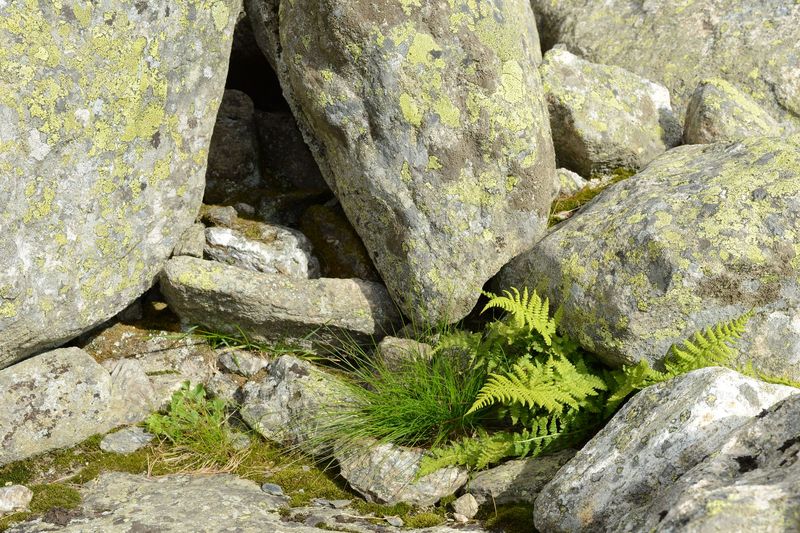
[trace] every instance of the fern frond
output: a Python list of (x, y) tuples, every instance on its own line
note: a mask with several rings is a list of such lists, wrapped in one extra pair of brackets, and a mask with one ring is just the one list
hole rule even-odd
[(671, 377), (669, 374), (660, 372), (652, 368), (647, 360), (642, 359), (635, 365), (626, 365), (621, 369), (613, 371), (607, 373), (607, 379), (611, 393), (606, 400), (606, 405), (604, 410), (607, 416), (611, 416), (616, 410), (622, 402), (632, 394), (651, 385), (665, 380)]
[(704, 329), (695, 333), (681, 344), (674, 344), (668, 352), (664, 363), (668, 374), (673, 377), (686, 372), (709, 366), (729, 366), (736, 355), (735, 344), (744, 332), (749, 320), (755, 313), (751, 310), (737, 318)]
[(517, 288), (513, 287), (509, 290), (503, 290), (504, 296), (500, 296), (489, 292), (482, 293), (490, 299), (481, 312), (494, 308), (500, 308), (508, 313), (513, 326), (519, 329), (526, 328), (540, 334), (548, 347), (552, 344), (552, 337), (556, 334), (557, 320), (549, 317), (549, 301), (546, 297), (543, 301), (535, 290), (529, 294), (528, 289), (524, 287), (521, 295)]

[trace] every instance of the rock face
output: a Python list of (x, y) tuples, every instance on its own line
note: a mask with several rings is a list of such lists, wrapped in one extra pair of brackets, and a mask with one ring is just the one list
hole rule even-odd
[(243, 332), (252, 340), (265, 342), (309, 339), (316, 344), (341, 343), (345, 338), (367, 343), (371, 337), (380, 338), (397, 326), (400, 318), (385, 288), (380, 284), (357, 280), (329, 279), (301, 280), (280, 275), (248, 271), (214, 262), (182, 256), (171, 259), (162, 273), (161, 289), (170, 306), (186, 324), (200, 324), (217, 331), (235, 334)]
[(365, 244), (396, 302), (419, 321), (458, 320), (473, 308), (483, 283), (511, 258), (544, 234), (550, 203), (557, 191), (553, 150), (537, 67), (539, 51), (535, 22), (527, 0), (493, 0), (476, 5), (465, 0), (446, 3), (429, 0), (402, 2), (382, 0), (374, 3), (303, 0), (254, 0), (247, 5), (259, 44), (274, 61), (283, 89), (325, 177)]
[(781, 126), (751, 98), (723, 79), (714, 78), (700, 83), (689, 101), (684, 128), (684, 141), (688, 144), (697, 144), (738, 141), (753, 136), (777, 136), (781, 131)]
[(671, 107), (669, 93), (666, 88), (619, 67), (595, 64), (577, 57), (565, 49), (557, 48), (546, 52), (540, 71), (548, 105), (551, 127), (558, 163), (584, 176), (598, 174), (619, 168), (640, 169), (661, 153), (679, 144), (681, 139), (681, 126)]
[(351, 487), (363, 495), (367, 500), (390, 505), (402, 502), (422, 506), (432, 505), (443, 497), (451, 495), (467, 482), (468, 474), (462, 467), (449, 467), (438, 470), (419, 479), (415, 479), (423, 454), (422, 450), (397, 446), (391, 443), (383, 444), (368, 442), (364, 446), (348, 445), (347, 449), (334, 450), (334, 455), (339, 464), (341, 474), (348, 482)]
[(0, 371), (0, 432), (0, 466), (51, 450), (74, 445), (95, 434), (107, 432), (117, 425), (128, 422), (129, 415), (125, 388), (117, 386), (113, 377), (85, 352), (77, 348), (65, 348), (42, 354)]
[(544, 46), (565, 43), (570, 50), (591, 61), (619, 66), (667, 86), (682, 116), (693, 90), (701, 80), (712, 77), (722, 77), (738, 85), (779, 121), (791, 120), (800, 125), (800, 71), (796, 68), (800, 60), (800, 24), (800, 4), (781, 0), (750, 1), (746, 0), (696, 0), (691, 2), (611, 0), (600, 2), (593, 0), (532, 0)]
[(181, 235), (193, 222), (202, 195), (205, 161), (215, 114), (223, 90), (232, 30), (241, 3), (237, 0), (212, 0), (201, 10), (188, 0), (143, 2), (105, 0), (88, 5), (70, 0), (61, 4), (4, 2), (0, 6), (0, 197), (3, 205), (0, 221), (0, 295), (0, 368), (70, 339), (113, 316), (148, 288)]
[(800, 136), (785, 139), (753, 138), (738, 144), (696, 145), (676, 148), (652, 162), (643, 172), (611, 187), (531, 249), (513, 261), (498, 276), (497, 287), (540, 287), (559, 305), (563, 305), (563, 325), (573, 338), (614, 365), (646, 358), (652, 362), (661, 360), (671, 344), (685, 340), (693, 331), (739, 316), (752, 308), (756, 311), (739, 346), (744, 358), (769, 374), (800, 377), (800, 328), (796, 319), (800, 301), (800, 250), (795, 243), (800, 242)]
[(671, 508), (663, 498), (675, 482), (725, 444), (733, 433), (775, 403), (800, 391), (790, 387), (766, 384), (723, 368), (705, 368), (648, 388), (635, 395), (594, 438), (565, 465), (539, 495), (535, 504), (535, 526), (542, 531), (662, 531), (657, 525), (659, 512)]

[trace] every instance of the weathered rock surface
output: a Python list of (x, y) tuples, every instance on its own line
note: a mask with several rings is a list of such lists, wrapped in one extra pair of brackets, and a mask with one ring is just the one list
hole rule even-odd
[(5, 513), (26, 510), (33, 497), (33, 492), (28, 488), (22, 485), (11, 485), (9, 486), (0, 487), (0, 517)]
[(370, 501), (392, 505), (401, 502), (422, 506), (432, 505), (443, 497), (452, 495), (467, 482), (468, 476), (467, 471), (459, 467), (447, 467), (415, 480), (423, 455), (423, 450), (403, 447), (389, 443), (383, 444), (370, 441), (360, 445), (350, 443), (343, 449), (334, 449), (334, 456), (339, 463), (341, 476), (346, 479), (351, 487)]
[(85, 352), (77, 348), (63, 348), (39, 355), (0, 371), (0, 443), (0, 466), (51, 450), (74, 445), (95, 434), (107, 432), (114, 427), (127, 422), (129, 417), (125, 399), (126, 389), (117, 386), (109, 373)]
[(410, 361), (416, 359), (431, 359), (433, 349), (430, 345), (411, 339), (387, 336), (376, 346), (375, 354), (377, 359), (391, 371), (399, 371)]
[(484, 282), (508, 260), (545, 233), (549, 205), (556, 192), (552, 143), (538, 72), (539, 45), (532, 13), (527, 0), (488, 1), (477, 7), (473, 2), (398, 2), (382, 0), (376, 3), (260, 0), (247, 3), (258, 42), (275, 63), (283, 89), (322, 172), (366, 246), (395, 300), (408, 313), (421, 321), (457, 320), (472, 310)]
[(304, 212), (300, 221), (299, 229), (306, 235), (313, 245), (314, 251), (320, 262), (321, 272), (324, 277), (339, 278), (354, 278), (380, 282), (381, 280), (363, 243), (346, 217), (340, 206), (331, 207), (323, 205), (316, 205), (310, 207)]
[(648, 531), (658, 527), (653, 521), (665, 504), (664, 495), (677, 480), (724, 445), (733, 433), (775, 403), (800, 391), (790, 387), (767, 384), (723, 368), (705, 368), (648, 388), (635, 395), (593, 439), (567, 463), (540, 493), (535, 504), (535, 525), (541, 531)]
[(267, 358), (256, 355), (245, 350), (235, 349), (224, 349), (219, 353), (218, 362), (223, 368), (232, 373), (247, 377), (252, 377), (268, 366), (270, 362)]
[(172, 253), (173, 256), (186, 255), (202, 259), (206, 240), (205, 235), (205, 228), (203, 224), (199, 223), (195, 223), (188, 228), (183, 234), (176, 245)]
[(271, 363), (265, 377), (258, 381), (250, 381), (243, 386), (243, 399), (240, 411), (243, 419), (255, 430), (268, 439), (286, 445), (301, 445), (310, 441), (312, 449), (321, 443), (312, 441), (317, 433), (317, 428), (326, 421), (326, 413), (333, 413), (345, 405), (349, 396), (347, 388), (338, 378), (317, 368), (309, 362), (290, 356), (282, 356)]
[(0, 196), (3, 206), (0, 219), (0, 275), (0, 367), (62, 343), (113, 316), (150, 287), (180, 236), (192, 223), (202, 195), (206, 157), (214, 116), (223, 90), (232, 31), (241, 3), (237, 0), (211, 0), (200, 10), (189, 0), (145, 2), (104, 0), (88, 6), (80, 2), (4, 3), (0, 4)]
[(679, 479), (654, 509), (650, 518), (658, 530), (667, 532), (694, 531), (790, 531), (796, 528), (796, 521), (800, 508), (800, 486), (797, 481), (800, 470), (798, 459), (800, 436), (800, 396), (793, 395), (777, 404), (737, 430), (723, 446)]
[(578, 174), (565, 168), (559, 168), (557, 171), (557, 175), (560, 186), (559, 195), (568, 196), (578, 192), (589, 184), (589, 181)]
[(149, 444), (154, 438), (153, 434), (147, 433), (142, 427), (131, 426), (109, 434), (103, 437), (100, 443), (100, 447), (103, 451), (121, 454), (128, 454), (133, 453)]
[(488, 503), (499, 505), (520, 502), (533, 503), (536, 497), (545, 485), (553, 479), (560, 468), (575, 455), (575, 450), (564, 450), (554, 454), (532, 458), (509, 461), (496, 467), (478, 473), (469, 481), (468, 490), (480, 505)]
[(251, 339), (264, 342), (306, 339), (314, 344), (341, 343), (345, 338), (367, 343), (371, 338), (380, 339), (399, 322), (399, 315), (384, 287), (377, 283), (358, 280), (328, 279), (303, 280), (279, 275), (248, 271), (214, 262), (185, 257), (171, 259), (162, 274), (161, 289), (171, 308), (188, 324), (201, 324), (215, 331), (239, 334), (239, 328)]
[(676, 148), (652, 162), (644, 171), (607, 189), (596, 199), (507, 266), (497, 278), (498, 287), (540, 287), (556, 305), (563, 305), (563, 326), (573, 338), (614, 365), (646, 358), (653, 363), (662, 359), (672, 343), (683, 341), (696, 330), (739, 316), (754, 307), (755, 312), (739, 345), (742, 359), (771, 374), (800, 377), (800, 327), (796, 319), (800, 303), (800, 247), (800, 136), (783, 139), (753, 138), (738, 144), (695, 145)]
[(551, 128), (558, 164), (585, 176), (621, 168), (640, 169), (657, 156), (681, 142), (681, 125), (671, 106), (669, 93), (666, 88), (619, 67), (595, 64), (580, 58), (562, 48), (555, 48), (546, 53), (540, 68), (545, 95), (548, 104)]
[(225, 228), (205, 228), (206, 243), (204, 250), (205, 256), (216, 261), (253, 271), (277, 274), (298, 278), (308, 278), (319, 277), (319, 263), (312, 253), (312, 246), (306, 237), (298, 231), (283, 227), (258, 223), (252, 223), (260, 226), (258, 233), (250, 238), (237, 230)]
[(454, 512), (468, 519), (472, 519), (478, 512), (479, 505), (475, 498), (472, 494), (468, 493), (461, 496), (452, 503), (452, 505)]
[(253, 102), (247, 94), (237, 90), (226, 90), (218, 111), (209, 150), (204, 203), (231, 205), (237, 201), (251, 199), (263, 186), (260, 170), (258, 143)]
[(800, 4), (781, 0), (750, 1), (746, 0), (695, 0), (691, 2), (675, 2), (671, 0), (649, 0), (645, 2), (625, 0), (532, 0), (544, 48), (564, 42), (570, 50), (594, 62), (620, 66), (666, 86), (670, 92), (681, 117), (697, 84), (705, 78), (722, 77), (739, 86), (779, 121), (790, 120), (800, 124), (800, 71), (796, 68), (800, 61), (800, 24)]
[(781, 126), (762, 108), (750, 97), (723, 79), (713, 78), (700, 83), (689, 101), (686, 114), (683, 137), (686, 144), (699, 144), (738, 141), (753, 136), (778, 136), (782, 130)]

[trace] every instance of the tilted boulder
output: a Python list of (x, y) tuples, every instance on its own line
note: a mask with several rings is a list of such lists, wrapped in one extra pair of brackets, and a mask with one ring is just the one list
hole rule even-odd
[(666, 86), (669, 90), (679, 116), (683, 116), (690, 97), (701, 80), (714, 77), (724, 78), (740, 87), (778, 121), (789, 121), (800, 127), (800, 47), (800, 3), (781, 0), (695, 0), (688, 2), (665, 0), (632, 1), (625, 0), (531, 0), (545, 49), (559, 43), (565, 44), (569, 50), (593, 62), (619, 66)]
[(800, 326), (796, 323), (800, 301), (800, 247), (800, 135), (785, 139), (753, 138), (737, 144), (692, 145), (673, 149), (651, 163), (644, 171), (609, 188), (533, 247), (506, 266), (496, 280), (497, 288), (520, 287), (539, 288), (563, 309), (562, 326), (574, 339), (612, 364), (631, 363), (643, 358), (657, 364), (673, 343), (681, 342), (698, 330), (755, 311), (739, 344), (742, 363), (752, 362), (755, 367), (770, 374), (800, 377)]
[(662, 531), (657, 525), (661, 511), (669, 508), (664, 496), (679, 479), (726, 443), (732, 434), (774, 404), (800, 391), (791, 387), (767, 384), (726, 369), (713, 367), (699, 370), (648, 388), (636, 394), (581, 451), (562, 468), (540, 493), (535, 503), (535, 525), (540, 531), (566, 532), (587, 531)]
[(669, 93), (666, 88), (619, 67), (595, 64), (575, 56), (565, 49), (557, 48), (547, 52), (540, 67), (558, 163), (584, 176), (599, 174), (621, 168), (638, 170), (668, 149), (681, 143), (681, 125), (671, 106)]
[(476, 4), (467, 0), (403, 2), (383, 0), (367, 4), (350, 0), (253, 0), (247, 6), (259, 44), (273, 60), (285, 94), (326, 179), (367, 248), (391, 294), (404, 311), (420, 321), (459, 320), (474, 307), (482, 286), (504, 263), (544, 234), (550, 203), (557, 191), (553, 149), (537, 66), (540, 51), (534, 18), (527, 0), (492, 0)]
[(232, 31), (240, 6), (239, 0), (210, 0), (202, 10), (189, 0), (117, 1), (0, 3), (0, 195), (3, 207), (0, 216), (0, 322), (0, 368), (71, 339), (116, 314), (150, 287), (182, 233), (193, 223), (202, 196), (206, 158), (215, 115), (224, 87)]

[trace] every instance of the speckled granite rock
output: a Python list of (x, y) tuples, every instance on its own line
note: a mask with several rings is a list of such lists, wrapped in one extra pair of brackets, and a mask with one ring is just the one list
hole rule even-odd
[(472, 309), (485, 282), (508, 260), (544, 234), (551, 200), (556, 192), (554, 157), (537, 65), (539, 49), (535, 22), (527, 0), (489, 0), (477, 6), (468, 0), (403, 2), (383, 0), (371, 3), (306, 0), (261, 0), (247, 5), (258, 43), (275, 62), (282, 87), (322, 172), (366, 246), (396, 303), (418, 321), (458, 320)]
[(177, 313), (186, 324), (201, 324), (215, 331), (237, 334), (241, 331), (254, 341), (301, 341), (306, 338), (310, 343), (324, 345), (340, 343), (345, 339), (366, 342), (379, 339), (398, 325), (400, 317), (383, 285), (372, 282), (327, 278), (306, 280), (279, 275), (248, 271), (214, 262), (182, 256), (170, 259), (161, 277), (161, 289), (172, 310)]
[(205, 244), (205, 228), (203, 224), (199, 223), (195, 223), (186, 230), (183, 234), (173, 250), (172, 255), (175, 256), (186, 255), (199, 258), (202, 258)]
[(64, 348), (39, 355), (0, 371), (0, 443), (0, 465), (16, 461), (51, 450), (74, 445), (95, 434), (104, 433), (116, 426), (127, 422), (128, 415), (124, 398), (125, 390), (115, 386), (112, 376), (84, 351), (77, 348)]
[(723, 79), (713, 78), (700, 83), (689, 101), (685, 120), (683, 137), (686, 144), (699, 144), (736, 141), (753, 136), (777, 136), (782, 132), (782, 128), (769, 114), (747, 95)]
[(265, 357), (260, 356), (245, 350), (229, 348), (218, 350), (218, 362), (226, 371), (246, 377), (252, 377), (269, 365), (270, 361)]
[(666, 88), (619, 67), (595, 64), (580, 58), (560, 47), (547, 52), (539, 69), (549, 110), (550, 122), (558, 164), (585, 176), (589, 176), (620, 168), (640, 169), (661, 153), (679, 144), (681, 139), (681, 124), (671, 107), (669, 94)]
[(589, 184), (589, 181), (578, 174), (565, 168), (559, 168), (557, 171), (557, 175), (560, 186), (559, 194), (563, 196), (569, 196), (581, 190)]
[(319, 263), (312, 253), (312, 246), (308, 239), (299, 231), (279, 226), (256, 223), (260, 227), (258, 233), (246, 235), (234, 229), (213, 227), (205, 230), (206, 243), (204, 248), (205, 256), (219, 262), (253, 271), (277, 274), (298, 278), (318, 278), (320, 273)]
[(665, 504), (664, 495), (687, 472), (723, 446), (733, 433), (775, 403), (800, 390), (789, 387), (767, 384), (723, 368), (705, 368), (647, 388), (635, 395), (581, 451), (560, 470), (556, 476), (540, 493), (535, 503), (535, 526), (542, 531), (640, 531), (661, 530), (657, 525), (658, 514)]
[(209, 149), (204, 202), (210, 204), (223, 204), (230, 205), (238, 201), (249, 201), (263, 186), (259, 164), (259, 156), (254, 104), (248, 95), (238, 90), (225, 90), (218, 112)]
[(224, 86), (232, 31), (240, 5), (239, 0), (209, 0), (201, 10), (190, 0), (140, 2), (103, 0), (90, 4), (69, 0), (59, 3), (0, 3), (0, 197), (4, 206), (0, 218), (0, 248), (0, 367), (60, 344), (115, 315), (149, 287), (183, 232), (192, 224), (202, 195), (206, 157), (215, 114)]
[(735, 432), (719, 449), (679, 479), (654, 509), (657, 530), (665, 532), (744, 531), (782, 532), (795, 530), (800, 509), (800, 464), (798, 460), (800, 437), (800, 395), (793, 395), (760, 414)]
[(693, 91), (701, 79), (722, 77), (739, 86), (779, 121), (790, 120), (800, 126), (800, 49), (797, 44), (800, 40), (800, 3), (781, 0), (696, 0), (681, 2), (670, 0), (604, 0), (532, 0), (544, 48), (564, 42), (570, 50), (594, 62), (620, 66), (666, 86), (671, 93), (676, 110), (682, 117)]
[(507, 266), (498, 277), (496, 286), (539, 287), (564, 309), (563, 326), (575, 340), (613, 364), (647, 359), (653, 362), (661, 360), (672, 343), (682, 341), (698, 329), (734, 318), (753, 308), (755, 312), (739, 345), (742, 363), (752, 362), (756, 367), (776, 376), (786, 374), (800, 380), (800, 325), (796, 319), (800, 303), (800, 246), (800, 135), (784, 139), (752, 138), (739, 144), (694, 145), (676, 148), (653, 161), (644, 171), (607, 189), (596, 199)]
[(398, 446), (390, 443), (382, 444), (372, 441), (367, 441), (361, 446), (349, 443), (345, 449), (334, 449), (334, 456), (339, 464), (341, 476), (347, 480), (350, 486), (370, 501), (391, 505), (402, 502), (422, 506), (432, 505), (442, 498), (453, 494), (467, 482), (468, 476), (466, 469), (458, 467), (449, 467), (438, 470), (417, 480), (415, 478), (423, 456), (423, 450)]
[(104, 436), (100, 444), (100, 449), (107, 452), (122, 454), (130, 454), (142, 448), (152, 441), (156, 437), (152, 434), (145, 432), (143, 428), (135, 426), (130, 426)]

